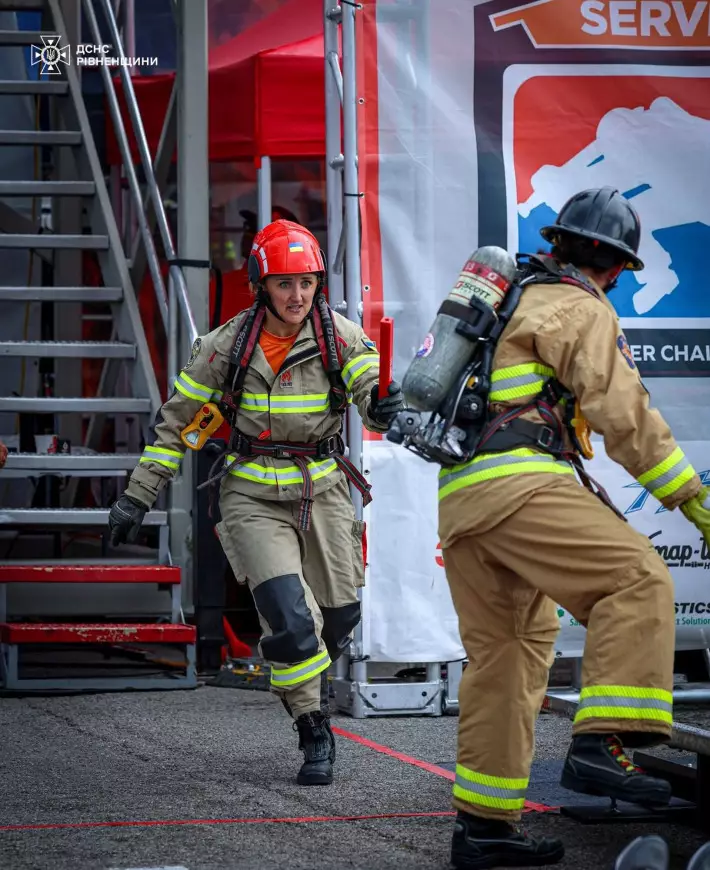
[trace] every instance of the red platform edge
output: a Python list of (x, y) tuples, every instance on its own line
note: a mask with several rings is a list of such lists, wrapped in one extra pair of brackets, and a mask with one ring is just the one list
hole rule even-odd
[(22, 566), (2, 565), (0, 569), (0, 583), (148, 583), (172, 585), (180, 585), (181, 579), (179, 567), (158, 565), (140, 566), (121, 565), (111, 566), (98, 565), (94, 566), (69, 565), (45, 566)]
[(196, 626), (181, 624), (53, 624), (8, 623), (0, 625), (0, 641), (9, 644), (34, 643), (109, 643), (113, 644), (130, 643), (196, 643)]

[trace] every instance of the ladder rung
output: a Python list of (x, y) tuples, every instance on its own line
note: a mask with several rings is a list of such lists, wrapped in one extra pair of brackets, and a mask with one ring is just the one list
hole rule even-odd
[(68, 92), (68, 83), (64, 81), (30, 80), (0, 80), (0, 95), (33, 95), (37, 94), (58, 95), (66, 95)]
[(45, 2), (42, 0), (2, 0), (2, 5), (3, 11), (19, 11), (40, 10), (44, 10), (45, 6)]
[[(56, 508), (38, 508), (8, 509), (0, 508), (0, 527), (11, 524), (40, 525), (108, 526), (109, 509), (73, 508), (62, 509)], [(142, 526), (162, 526), (166, 524), (167, 512), (152, 510), (147, 512), (142, 522)]]
[(30, 302), (34, 301), (57, 302), (103, 302), (120, 301), (124, 295), (120, 287), (0, 287), (0, 301)]
[(28, 197), (39, 196), (93, 196), (95, 192), (95, 183), (90, 181), (59, 181), (25, 180), (12, 181), (2, 180), (0, 184), (0, 196), (24, 196)]
[(56, 235), (48, 234), (0, 234), (0, 248), (25, 249), (48, 249), (108, 250), (109, 246), (108, 235)]
[(61, 472), (73, 474), (79, 471), (86, 472), (98, 476), (114, 476), (118, 471), (132, 471), (139, 462), (140, 454), (93, 454), (89, 455), (20, 453), (9, 453), (4, 468), (0, 470), (0, 477), (11, 471), (37, 472), (42, 470), (46, 473)]
[[(43, 34), (38, 31), (12, 30), (0, 30), (0, 46), (18, 46), (35, 45), (41, 48)], [(4, 2), (2, 7), (6, 8)]]
[(45, 146), (79, 146), (82, 141), (82, 135), (80, 131), (49, 131), (27, 130), (0, 130), (0, 146), (5, 145), (17, 146), (22, 145)]
[(0, 412), (23, 413), (82, 413), (88, 415), (96, 413), (121, 414), (151, 413), (151, 404), (149, 399), (131, 398), (87, 398), (79, 397), (65, 398), (15, 397), (0, 396)]
[(83, 341), (0, 341), (0, 356), (20, 357), (55, 358), (90, 358), (135, 359), (136, 353), (135, 345), (117, 342)]

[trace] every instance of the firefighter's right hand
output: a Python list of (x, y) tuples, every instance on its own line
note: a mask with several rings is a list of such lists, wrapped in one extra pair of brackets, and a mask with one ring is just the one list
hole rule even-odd
[(115, 546), (122, 543), (131, 543), (135, 541), (147, 510), (146, 506), (124, 493), (111, 507), (108, 521), (111, 545)]
[(680, 506), (681, 510), (687, 519), (696, 526), (701, 533), (706, 543), (710, 546), (710, 489), (703, 487), (697, 496), (689, 500)]

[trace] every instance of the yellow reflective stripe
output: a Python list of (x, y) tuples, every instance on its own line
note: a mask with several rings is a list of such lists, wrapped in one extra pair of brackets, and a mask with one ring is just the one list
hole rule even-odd
[(515, 448), (517, 449), (496, 454), (483, 454), (464, 464), (444, 469), (439, 474), (439, 501), (457, 491), (480, 482), (520, 474), (537, 472), (574, 475), (574, 470), (568, 462), (555, 459), (552, 455), (537, 453), (529, 448)]
[(379, 365), (379, 354), (363, 354), (355, 357), (348, 362), (343, 368), (341, 374), (347, 390), (351, 390), (352, 386), (359, 377), (367, 371), (372, 368)]
[(269, 397), (267, 393), (260, 394), (246, 393), (245, 391), (242, 395), (238, 410), (248, 412), (268, 412), (269, 408)]
[[(243, 462), (230, 469), (229, 473), (236, 477), (260, 484), (274, 485), (303, 484), (302, 474), (298, 466), (293, 465), (276, 468), (263, 466), (253, 462)], [(316, 481), (339, 469), (334, 459), (326, 459), (317, 461), (308, 460), (308, 466), (312, 480)], [(228, 465), (236, 459), (236, 455), (229, 455), (225, 461)]]
[(654, 720), (672, 724), (673, 697), (671, 692), (662, 689), (631, 686), (587, 686), (580, 692), (580, 700), (574, 722), (595, 718), (621, 719)]
[(195, 381), (183, 372), (180, 372), (175, 382), (175, 388), (185, 396), (192, 399), (203, 402), (207, 402), (211, 400), (214, 394), (212, 388), (201, 384)]
[(309, 395), (279, 396), (270, 395), (270, 412), (274, 414), (297, 413), (314, 413), (330, 410), (329, 398), (328, 394), (311, 394)]
[(679, 446), (666, 459), (639, 477), (638, 482), (657, 498), (661, 499), (674, 493), (694, 476), (695, 471)]
[(270, 680), (272, 686), (278, 687), (291, 686), (307, 681), (319, 674), (330, 666), (331, 662), (327, 649), (313, 657), (296, 665), (283, 669), (279, 669), (272, 667)]
[(151, 446), (146, 446), (140, 459), (139, 464), (147, 462), (155, 462), (171, 469), (179, 469), (184, 453), (168, 449)]
[(456, 768), (456, 777), (453, 789), (454, 796), (470, 804), (506, 810), (514, 810), (523, 809), (525, 802), (525, 793), (529, 782), (528, 778), (517, 778), (495, 777), (468, 769), (457, 763)]
[(537, 394), (541, 391), (548, 379), (555, 376), (555, 370), (540, 363), (527, 363), (495, 370), (491, 376), (491, 390), (489, 394), (489, 401), (505, 401)]

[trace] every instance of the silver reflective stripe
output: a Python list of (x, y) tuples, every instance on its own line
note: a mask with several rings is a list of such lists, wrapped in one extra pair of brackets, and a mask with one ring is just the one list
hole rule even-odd
[(242, 396), (240, 404), (240, 410), (251, 411), (269, 411), (269, 404), (268, 395), (260, 395), (245, 393)]
[(379, 354), (367, 354), (355, 358), (345, 365), (342, 371), (342, 376), (346, 387), (349, 391), (356, 379), (366, 371), (379, 364)]
[(175, 382), (176, 389), (188, 397), (200, 401), (211, 401), (213, 394), (213, 390), (203, 385), (198, 384), (182, 372), (178, 376)]
[(173, 468), (179, 468), (185, 455), (176, 451), (165, 450), (147, 445), (138, 463), (151, 462), (155, 462)]
[(484, 785), (466, 778), (460, 774), (456, 774), (455, 784), (461, 788), (470, 791), (482, 796), (507, 799), (524, 799), (526, 792), (526, 788), (505, 788), (497, 786)]
[(503, 378), (496, 381), (491, 380), (491, 393), (532, 384), (539, 384), (550, 379), (538, 373), (530, 373), (513, 377)]
[(315, 674), (321, 671), (330, 664), (330, 659), (326, 650), (300, 666), (296, 666), (282, 670), (272, 668), (271, 673), (271, 681), (272, 685), (291, 685), (305, 681)]
[(270, 409), (272, 413), (287, 413), (291, 411), (316, 411), (329, 410), (328, 394), (320, 394), (312, 396), (270, 396)]
[(562, 461), (558, 461), (550, 455), (540, 454), (522, 456), (509, 453), (504, 453), (484, 459), (474, 460), (461, 469), (454, 472), (446, 473), (440, 477), (439, 484), (440, 489), (459, 479), (466, 477), (498, 467), (513, 465), (537, 464), (542, 463), (570, 468), (569, 463)]
[(674, 480), (684, 471), (691, 466), (685, 455), (680, 461), (667, 471), (650, 481), (646, 484), (646, 488), (653, 494)]
[(604, 695), (593, 695), (584, 698), (580, 701), (577, 710), (593, 707), (611, 707), (641, 709), (654, 709), (671, 712), (673, 708), (672, 702), (650, 698), (639, 698), (625, 697), (616, 695), (612, 696)]

